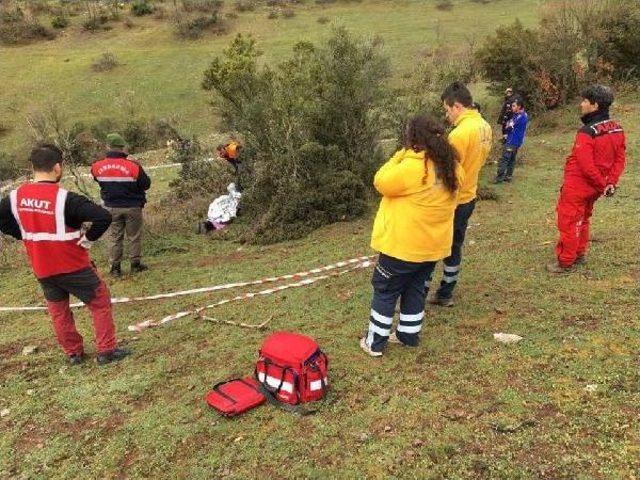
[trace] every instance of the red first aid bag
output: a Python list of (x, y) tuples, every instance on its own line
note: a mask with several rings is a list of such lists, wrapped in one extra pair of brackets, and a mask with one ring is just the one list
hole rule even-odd
[(256, 379), (260, 382), (263, 389), (272, 394), (275, 399), (281, 402), (292, 405), (319, 400), (325, 395), (328, 387), (328, 359), (313, 339), (302, 335), (288, 332), (276, 332), (265, 340), (260, 350), (255, 372)]
[(235, 416), (262, 404), (266, 399), (264, 395), (260, 392), (259, 385), (255, 379), (250, 376), (244, 378), (227, 381), (216, 384), (213, 388), (205, 397), (206, 402), (213, 408), (223, 415), (228, 416)]

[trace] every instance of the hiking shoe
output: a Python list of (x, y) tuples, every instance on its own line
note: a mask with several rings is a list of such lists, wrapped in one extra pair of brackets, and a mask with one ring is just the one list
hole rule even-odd
[(504, 178), (504, 182), (511, 182), (512, 180), (512, 176), (507, 176)]
[(452, 307), (454, 306), (454, 302), (452, 298), (442, 298), (435, 296), (428, 301), (429, 304), (445, 307)]
[(577, 257), (574, 263), (574, 265), (584, 265), (587, 263), (587, 259), (585, 255), (582, 255)]
[(139, 273), (145, 271), (146, 271), (150, 268), (140, 262), (133, 262), (131, 265), (131, 273)]
[(494, 184), (499, 184), (504, 182), (506, 180), (502, 177), (497, 177), (491, 182)]
[(549, 273), (554, 274), (565, 274), (570, 273), (574, 270), (574, 266), (565, 267), (561, 265), (557, 261), (549, 264), (547, 264), (546, 268)]
[(122, 276), (122, 272), (120, 263), (111, 264), (110, 275), (115, 278), (118, 278)]
[(119, 361), (132, 354), (132, 350), (125, 348), (116, 348), (110, 351), (97, 354), (96, 362), (100, 365), (104, 365), (115, 361)]
[(367, 345), (365, 336), (364, 338), (363, 336), (360, 341), (360, 346), (362, 350), (372, 357), (379, 357), (383, 355), (383, 353), (382, 352), (378, 352), (372, 351), (370, 347)]
[(84, 354), (72, 354), (68, 356), (68, 360), (71, 365), (78, 365), (84, 362), (85, 358)]

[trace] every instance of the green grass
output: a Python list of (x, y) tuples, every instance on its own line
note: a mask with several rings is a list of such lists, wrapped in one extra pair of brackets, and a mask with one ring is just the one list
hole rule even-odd
[[(161, 22), (150, 18), (134, 18), (137, 27), (129, 29), (115, 22), (113, 30), (97, 34), (81, 33), (78, 28), (81, 18), (74, 18), (75, 25), (54, 41), (0, 49), (0, 68), (3, 90), (0, 100), (0, 123), (11, 130), (0, 141), (0, 150), (23, 154), (28, 150), (26, 114), (55, 103), (70, 121), (79, 120), (91, 123), (103, 118), (119, 118), (122, 114), (121, 100), (133, 92), (140, 114), (150, 117), (172, 117), (186, 133), (207, 134), (216, 126), (216, 119), (207, 102), (207, 93), (200, 88), (203, 73), (210, 62), (230, 41), (236, 33), (251, 33), (258, 41), (266, 63), (287, 57), (295, 42), (303, 40), (320, 41), (329, 35), (332, 23), (344, 25), (357, 34), (382, 36), (398, 77), (411, 70), (422, 53), (439, 41), (461, 46), (474, 39), (480, 41), (500, 24), (509, 23), (517, 16), (527, 25), (535, 23), (539, 12), (539, 0), (497, 0), (485, 5), (465, 0), (459, 0), (451, 12), (441, 12), (434, 7), (435, 2), (420, 0), (368, 1), (320, 7), (311, 2), (296, 9), (297, 15), (290, 19), (266, 20), (266, 9), (241, 14), (234, 20), (229, 33), (221, 37), (209, 36), (197, 41), (179, 41), (173, 35), (169, 19)], [(110, 72), (96, 73), (91, 70), (91, 64), (106, 51), (113, 53), (122, 65)], [(323, 15), (332, 22), (323, 26), (316, 20)]]
[[(639, 126), (640, 98), (623, 99), (615, 112), (627, 128), (630, 161), (616, 197), (597, 202), (589, 264), (570, 276), (550, 278), (544, 270), (555, 242), (554, 209), (564, 160), (578, 122), (574, 110), (556, 113), (560, 127), (530, 136), (513, 184), (496, 187), (500, 200), (481, 202), (471, 221), (456, 308), (428, 310), (421, 346), (414, 350), (392, 346), (381, 360), (363, 356), (356, 341), (366, 327), (371, 293), (368, 271), (359, 271), (314, 286), (217, 308), (211, 316), (255, 324), (274, 316), (266, 331), (247, 330), (186, 318), (167, 326), (132, 335), (125, 326), (240, 293), (233, 292), (114, 307), (121, 340), (135, 349), (134, 358), (100, 369), (92, 362), (78, 368), (65, 367), (45, 314), (7, 315), (0, 316), (0, 408), (10, 408), (10, 415), (0, 420), (0, 478), (278, 478), (589, 479), (630, 479), (640, 471), (640, 379), (636, 357), (640, 347), (638, 183)], [(241, 246), (216, 235), (206, 239), (187, 233), (148, 238), (146, 249), (150, 272), (109, 282), (114, 296), (147, 294), (292, 272), (367, 253), (371, 217), (325, 228), (302, 240), (264, 247)], [(250, 373), (261, 342), (269, 332), (281, 329), (303, 332), (316, 338), (331, 358), (332, 391), (315, 416), (299, 418), (266, 405), (231, 421), (209, 411), (202, 399), (209, 386), (218, 380)], [(0, 271), (0, 305), (39, 304), (41, 295), (17, 245), (9, 246)], [(89, 318), (83, 310), (76, 316), (89, 353), (94, 353)], [(525, 339), (517, 345), (499, 345), (491, 336), (498, 331), (520, 334)], [(19, 353), (26, 344), (39, 345), (39, 353), (25, 358)], [(106, 262), (99, 245), (94, 255), (103, 271)], [(486, 166), (482, 182), (493, 176), (495, 166)], [(594, 393), (585, 392), (586, 385), (598, 385)]]

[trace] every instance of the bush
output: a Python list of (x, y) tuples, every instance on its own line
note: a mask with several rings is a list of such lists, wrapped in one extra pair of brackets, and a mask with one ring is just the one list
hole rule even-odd
[(4, 152), (0, 151), (0, 182), (17, 178), (20, 174), (20, 170), (17, 164), (15, 157), (8, 154)]
[(184, 12), (216, 13), (218, 13), (222, 6), (224, 2), (221, 0), (182, 0), (182, 8)]
[(154, 6), (147, 1), (149, 0), (134, 0), (131, 4), (131, 13), (136, 16), (140, 16), (151, 15), (154, 11)]
[(83, 22), (82, 27), (84, 31), (91, 32), (96, 32), (105, 30), (109, 30), (111, 28), (108, 24), (110, 18), (106, 15), (101, 15), (96, 17), (92, 17)]
[(278, 9), (271, 9), (267, 15), (267, 18), (270, 19), (276, 19), (279, 17), (279, 13)]
[(640, 14), (635, 1), (629, 0), (603, 1), (586, 0), (578, 3), (567, 2), (552, 6), (545, 12), (537, 29), (526, 29), (518, 20), (511, 26), (498, 28), (493, 36), (488, 37), (479, 52), (479, 58), (487, 78), (495, 92), (502, 91), (508, 86), (512, 86), (524, 96), (533, 110), (551, 109), (564, 104), (575, 96), (585, 84), (597, 81), (625, 80), (632, 77), (640, 78)]
[(5, 44), (12, 45), (28, 43), (39, 40), (50, 40), (56, 37), (55, 33), (40, 24), (37, 18), (31, 15), (27, 15), (18, 5), (9, 4), (6, 6), (0, 6), (0, 44)]
[(328, 42), (320, 47), (307, 43), (298, 43), (290, 59), (274, 67), (258, 67), (258, 53), (253, 40), (239, 35), (221, 57), (216, 58), (204, 75), (203, 87), (215, 93), (213, 100), (228, 130), (242, 132), (244, 139), (243, 163), (253, 174), (243, 183), (245, 216), (251, 226), (245, 238), (256, 243), (275, 242), (302, 236), (321, 225), (362, 215), (367, 208), (372, 177), (382, 158), (378, 140), (382, 131), (381, 102), (385, 95), (385, 81), (390, 75), (388, 60), (382, 55), (380, 43), (370, 40), (355, 39), (344, 29), (336, 29)]
[(438, 10), (445, 11), (449, 11), (453, 9), (454, 5), (452, 1), (450, 0), (441, 0), (436, 3), (436, 7)]
[(218, 35), (226, 33), (226, 25), (221, 17), (216, 13), (213, 14), (208, 16), (185, 17), (179, 16), (175, 19), (175, 32), (178, 37), (184, 39), (198, 39), (207, 32), (213, 33)]
[(390, 97), (390, 104), (385, 110), (388, 116), (388, 122), (393, 131), (389, 133), (397, 140), (399, 146), (403, 137), (407, 119), (417, 112), (425, 112), (436, 118), (442, 117), (443, 112), (440, 96), (445, 87), (454, 81), (461, 81), (468, 84), (476, 80), (476, 69), (473, 49), (465, 50), (453, 50), (446, 44), (424, 53), (424, 59), (416, 65), (412, 72), (405, 76), (403, 83), (395, 94)]
[(285, 18), (291, 18), (295, 16), (295, 10), (291, 8), (286, 8), (282, 9), (282, 16)]
[(253, 11), (256, 7), (256, 4), (255, 0), (236, 0), (235, 5), (235, 9), (239, 12)]
[(328, 17), (324, 16), (320, 16), (317, 20), (317, 22), (323, 25), (329, 23), (330, 21), (330, 19)]
[(91, 67), (93, 71), (98, 72), (103, 72), (110, 71), (120, 65), (120, 64), (114, 54), (109, 52), (105, 52), (97, 59), (92, 63)]
[(61, 15), (57, 15), (52, 18), (51, 24), (53, 28), (58, 29), (63, 29), (67, 27), (70, 23), (69, 19), (67, 16)]

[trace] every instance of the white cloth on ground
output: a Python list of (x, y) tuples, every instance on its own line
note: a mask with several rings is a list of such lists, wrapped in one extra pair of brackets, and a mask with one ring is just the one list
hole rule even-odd
[(235, 183), (230, 183), (227, 188), (229, 194), (218, 197), (209, 205), (208, 214), (207, 216), (210, 223), (227, 223), (237, 216), (237, 211), (242, 194), (236, 190)]

